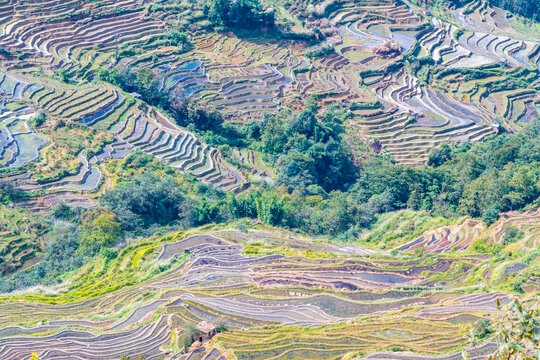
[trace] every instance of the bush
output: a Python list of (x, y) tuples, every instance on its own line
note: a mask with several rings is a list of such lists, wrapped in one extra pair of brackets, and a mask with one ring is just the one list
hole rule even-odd
[(490, 225), (496, 221), (498, 220), (499, 215), (500, 211), (500, 207), (498, 205), (494, 205), (492, 206), (486, 210), (482, 218), (482, 219), (486, 224)]
[[(518, 359), (531, 359), (538, 358), (538, 351), (540, 342), (538, 337), (540, 322), (539, 323), (540, 311), (538, 308), (526, 308), (517, 297), (509, 304), (505, 315), (500, 324), (496, 335), (498, 346), (497, 350), (490, 355), (489, 359), (497, 360)], [(468, 336), (472, 345), (476, 346), (478, 342), (472, 329), (471, 334)], [(463, 355), (464, 359), (471, 359), (470, 354), (464, 351)], [(497, 299), (497, 308), (501, 310), (501, 305), (499, 299)]]
[(189, 40), (188, 36), (184, 33), (182, 32), (173, 31), (169, 33), (169, 37), (173, 45), (178, 46), (185, 46), (189, 44)]
[(39, 110), (37, 114), (29, 120), (29, 123), (35, 127), (39, 127), (46, 122), (46, 117), (43, 111), (41, 110)]
[(215, 110), (210, 109), (206, 106), (198, 102), (186, 99), (181, 100), (176, 100), (171, 103), (170, 110), (177, 124), (181, 126), (186, 127), (192, 124), (196, 127), (195, 128), (202, 131), (219, 129), (223, 123), (223, 119), (220, 113)]
[(325, 46), (318, 49), (309, 51), (305, 53), (305, 56), (309, 58), (316, 58), (328, 56), (334, 53), (335, 53), (335, 48), (331, 46)]
[(454, 37), (456, 41), (458, 41), (460, 37), (464, 34), (464, 31), (461, 29), (459, 29), (454, 32)]
[(491, 321), (488, 319), (480, 319), (475, 325), (474, 329), (475, 335), (476, 335), (478, 339), (482, 339), (494, 332), (493, 331), (491, 327)]
[(505, 233), (503, 239), (505, 245), (516, 242), (522, 238), (523, 238), (524, 234), (524, 233), (519, 231), (516, 227), (510, 226), (505, 231)]
[(109, 248), (102, 248), (100, 252), (100, 255), (104, 257), (105, 259), (110, 260), (117, 258), (118, 254), (118, 252)]
[(524, 291), (522, 287), (522, 282), (514, 282), (512, 286), (513, 291), (517, 293), (522, 294), (524, 293)]
[(197, 330), (195, 324), (189, 322), (185, 324), (185, 331), (182, 337), (182, 342), (184, 349), (186, 353), (191, 345), (192, 345), (197, 334)]

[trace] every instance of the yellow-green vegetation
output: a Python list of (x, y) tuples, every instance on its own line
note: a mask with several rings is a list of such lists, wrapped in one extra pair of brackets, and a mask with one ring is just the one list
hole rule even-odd
[(257, 255), (257, 256), (277, 254), (281, 254), (286, 256), (307, 258), (310, 259), (319, 259), (332, 257), (333, 255), (325, 252), (308, 249), (297, 249), (288, 247), (286, 242), (281, 246), (277, 246), (271, 245), (261, 242), (251, 242), (246, 245), (244, 249), (244, 253), (249, 256)]
[(120, 179), (127, 179), (141, 174), (145, 172), (150, 171), (163, 175), (174, 175), (176, 180), (180, 180), (185, 179), (185, 176), (181, 175), (163, 162), (147, 154), (145, 154), (139, 151), (137, 151), (122, 159), (114, 159), (108, 162), (105, 168), (113, 180), (113, 185)]
[(220, 342), (225, 348), (234, 348), (236, 358), (241, 359), (263, 358), (270, 359), (340, 359), (346, 356), (362, 355), (374, 351), (412, 351), (428, 354), (442, 353), (457, 350), (459, 346), (455, 339), (462, 336), (460, 327), (446, 323), (436, 322), (415, 321), (404, 319), (392, 319), (362, 318), (350, 323), (313, 328), (297, 327), (267, 327), (242, 331), (228, 332), (218, 336), (216, 341)]
[(182, 237), (182, 232), (162, 237), (156, 236), (127, 246), (120, 251), (110, 250), (105, 251), (88, 262), (80, 269), (71, 273), (67, 273), (62, 277), (68, 286), (63, 292), (55, 294), (27, 294), (20, 296), (8, 296), (3, 298), (4, 301), (22, 300), (44, 302), (52, 304), (72, 302), (104, 295), (129, 286), (134, 286), (158, 275), (174, 266), (177, 266), (187, 259), (187, 255), (165, 263), (156, 261), (157, 251), (161, 248), (162, 244)]

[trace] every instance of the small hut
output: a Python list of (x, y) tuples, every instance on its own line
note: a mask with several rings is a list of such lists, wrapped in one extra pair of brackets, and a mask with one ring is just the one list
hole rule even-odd
[(203, 321), (196, 325), (197, 332), (194, 336), (193, 341), (198, 341), (202, 343), (203, 342), (209, 340), (214, 336), (215, 336), (217, 332), (216, 327), (215, 325), (211, 323), (206, 321)]

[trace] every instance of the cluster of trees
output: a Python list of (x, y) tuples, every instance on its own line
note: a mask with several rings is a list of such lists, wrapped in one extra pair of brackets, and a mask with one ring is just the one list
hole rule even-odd
[[(380, 157), (371, 157), (358, 168), (353, 163), (353, 157), (343, 137), (343, 124), (347, 119), (349, 112), (334, 108), (317, 116), (316, 109), (310, 105), (300, 114), (286, 110), (267, 116), (262, 123), (249, 123), (240, 133), (242, 141), (264, 153), (279, 170), (275, 183), (237, 197), (231, 196), (202, 183), (190, 190), (171, 177), (148, 173), (124, 183), (102, 196), (101, 205), (116, 217), (123, 231), (138, 232), (156, 226), (176, 224), (186, 228), (211, 223), (225, 222), (244, 217), (257, 218), (268, 224), (301, 229), (313, 235), (332, 235), (346, 239), (353, 238), (374, 222), (378, 214), (405, 208), (429, 211), (446, 216), (469, 215), (491, 223), (497, 219), (500, 212), (520, 209), (538, 200), (540, 193), (540, 122), (536, 121), (520, 134), (509, 134), (490, 139), (485, 142), (458, 146), (443, 145), (429, 153), (429, 165), (422, 169), (407, 168)], [(187, 105), (181, 118), (203, 118), (204, 128), (216, 129), (222, 126), (219, 114), (209, 115), (195, 106)], [(132, 161), (133, 155), (126, 159), (126, 163)]]
[(353, 165), (353, 157), (342, 138), (343, 124), (347, 117), (347, 112), (333, 109), (319, 116), (309, 109), (298, 115), (287, 111), (268, 116), (263, 123), (250, 125), (244, 130), (245, 140), (274, 160), (279, 174), (274, 184), (234, 197), (201, 183), (190, 191), (169, 176), (162, 177), (149, 173), (122, 184), (102, 197), (102, 206), (116, 216), (124, 231), (138, 231), (155, 226), (177, 224), (186, 228), (211, 223), (225, 222), (244, 217), (259, 218), (262, 222), (273, 225), (301, 229), (312, 235), (327, 235), (340, 237), (345, 240), (355, 237), (376, 220), (377, 214), (405, 208), (429, 211), (447, 216), (466, 215), (483, 218), (488, 224), (496, 220), (500, 212), (520, 209), (538, 200), (540, 193), (540, 122), (535, 122), (522, 133), (500, 136), (481, 143), (456, 146), (445, 145), (433, 150), (429, 157), (429, 166), (420, 170), (399, 165), (380, 157), (371, 157), (358, 168)]
[[(277, 157), (276, 164), (280, 168), (276, 186), (263, 192), (253, 191), (234, 200), (232, 214), (239, 217), (246, 216), (257, 217), (270, 224), (302, 229), (313, 235), (324, 234), (346, 238), (353, 237), (371, 224), (376, 218), (376, 214), (405, 208), (429, 211), (446, 216), (469, 215), (491, 223), (497, 219), (500, 212), (521, 209), (530, 204), (537, 203), (540, 195), (540, 120), (533, 123), (522, 133), (499, 136), (481, 143), (456, 146), (444, 145), (433, 150), (429, 157), (429, 166), (422, 169), (414, 169), (399, 165), (380, 157), (371, 157), (358, 169), (352, 166), (352, 157), (340, 137), (341, 129), (340, 123), (346, 114), (338, 111), (328, 112), (318, 118), (307, 110), (299, 116), (291, 116), (278, 119), (279, 115), (269, 117), (257, 128), (251, 128), (250, 133), (257, 140), (255, 144), (261, 151)], [(266, 217), (263, 208), (267, 201), (275, 216)]]
[[(420, 169), (407, 168), (380, 156), (371, 156), (359, 166), (355, 166), (353, 156), (344, 138), (344, 126), (350, 115), (349, 110), (336, 107), (319, 114), (315, 101), (309, 101), (301, 114), (286, 109), (266, 116), (261, 123), (251, 122), (238, 131), (224, 125), (220, 114), (188, 101), (167, 101), (168, 109), (181, 126), (194, 126), (217, 143), (241, 144), (260, 151), (278, 168), (278, 175), (273, 185), (264, 185), (239, 196), (229, 195), (201, 182), (189, 183), (174, 176), (175, 171), (148, 172), (124, 182), (102, 196), (100, 208), (92, 210), (73, 209), (61, 204), (52, 214), (58, 219), (67, 220), (70, 225), (56, 230), (41, 262), (30, 271), (18, 273), (9, 278), (0, 278), (0, 292), (38, 284), (55, 283), (62, 272), (80, 266), (85, 256), (93, 256), (121, 242), (127, 236), (153, 234), (157, 228), (164, 226), (187, 228), (212, 223), (227, 222), (244, 217), (257, 218), (267, 224), (302, 230), (312, 235), (328, 235), (346, 240), (355, 238), (375, 221), (378, 214), (405, 208), (429, 211), (447, 216), (470, 215), (490, 223), (496, 220), (500, 212), (521, 209), (540, 200), (540, 121), (534, 121), (520, 134), (506, 134), (475, 144), (467, 143), (459, 146), (443, 145), (431, 151), (427, 167)], [(144, 70), (119, 72), (114, 71), (99, 74), (134, 90), (156, 88), (155, 78)], [(134, 153), (124, 160), (125, 166), (139, 169), (152, 158)], [(513, 242), (522, 235), (516, 231), (505, 236), (505, 242)], [(11, 189), (2, 188), (0, 198), (10, 199)]]
[[(38, 285), (53, 285), (60, 282), (63, 274), (74, 270), (82, 266), (87, 258), (99, 255), (112, 260), (117, 254), (112, 248), (123, 243), (125, 238), (136, 236), (149, 236), (155, 233), (162, 225), (174, 228), (189, 228), (213, 222), (231, 221), (231, 218), (225, 210), (226, 206), (225, 194), (199, 182), (193, 189), (187, 181), (182, 183), (168, 174), (158, 175), (153, 172), (146, 172), (127, 181), (122, 182), (114, 189), (104, 194), (99, 207), (92, 209), (73, 208), (61, 203), (53, 209), (52, 217), (59, 220), (51, 222), (53, 229), (49, 234), (52, 240), (47, 246), (40, 263), (26, 271), (20, 271), (9, 277), (0, 277), (0, 293)], [(137, 162), (145, 161), (135, 154), (126, 160)]]
[(135, 231), (148, 228), (155, 224), (160, 225), (166, 225), (180, 219), (181, 214), (184, 213), (189, 206), (189, 202), (186, 196), (186, 191), (170, 176), (161, 177), (154, 173), (149, 172), (134, 178), (128, 182), (121, 183), (114, 189), (104, 194), (101, 200), (101, 205), (115, 214), (119, 221), (122, 229), (126, 231)]
[(208, 15), (208, 19), (216, 26), (232, 30), (259, 30), (263, 28), (270, 29), (275, 26), (275, 19), (273, 11), (269, 10), (265, 10), (259, 0), (238, 0), (234, 1), (228, 0), (211, 0), (209, 8), (204, 9), (204, 13)]
[(207, 105), (195, 100), (183, 98), (174, 98), (169, 104), (167, 111), (177, 124), (186, 128), (191, 131), (195, 132), (208, 144), (214, 146), (226, 145), (238, 147), (242, 147), (246, 145), (245, 136), (241, 133), (233, 126), (224, 122), (222, 115), (216, 110), (207, 106)]
[(314, 192), (327, 192), (335, 190), (345, 190), (354, 183), (357, 173), (357, 169), (353, 164), (352, 155), (342, 137), (344, 130), (343, 124), (349, 116), (347, 112), (339, 110), (328, 111), (320, 117), (315, 116), (316, 109), (309, 108), (299, 114), (287, 111), (267, 116), (261, 124), (252, 124), (249, 135), (256, 148), (276, 159), (276, 164), (280, 170), (277, 181), (277, 185), (284, 185), (290, 193), (296, 188), (306, 189), (311, 186)]
[(168, 36), (167, 36), (170, 41), (172, 45), (184, 48), (188, 47), (189, 48), (193, 45), (189, 42), (189, 38), (187, 34), (183, 32), (179, 32), (174, 30), (170, 32)]
[(81, 216), (81, 234), (79, 239), (80, 245), (77, 251), (79, 254), (92, 256), (96, 254), (104, 248), (115, 246), (123, 236), (121, 225), (116, 216), (101, 208), (96, 208), (98, 209), (88, 211)]
[(197, 130), (204, 131), (219, 131), (224, 121), (220, 113), (214, 109), (210, 109), (200, 103), (186, 99), (176, 99), (171, 102), (169, 109), (171, 114), (179, 126), (188, 127), (191, 123)]
[[(447, 145), (433, 151), (430, 155), (429, 161), (433, 167), (429, 169), (430, 178), (422, 178), (416, 183), (419, 188), (410, 202), (413, 208), (421, 206), (431, 209), (440, 209), (444, 206), (453, 212), (469, 214), (474, 217), (483, 217), (486, 222), (490, 223), (497, 219), (498, 212), (520, 209), (537, 200), (540, 195), (540, 121), (535, 121), (523, 133), (500, 136), (478, 144), (467, 144), (463, 146), (451, 148)], [(429, 191), (429, 186), (434, 189)]]

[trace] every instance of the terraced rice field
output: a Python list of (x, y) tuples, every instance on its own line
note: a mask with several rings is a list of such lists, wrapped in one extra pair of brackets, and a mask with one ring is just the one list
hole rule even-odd
[[(245, 176), (224, 160), (219, 150), (203, 143), (193, 134), (177, 127), (170, 120), (154, 110), (145, 108), (128, 94), (124, 94), (107, 86), (103, 87), (90, 86), (84, 87), (67, 86), (55, 83), (23, 87), (34, 91), (21, 93), (18, 98), (27, 101), (28, 105), (22, 105), (14, 116), (12, 111), (5, 110), (2, 122), (10, 126), (3, 126), (4, 149), (2, 153), (4, 166), (16, 169), (38, 158), (40, 148), (47, 143), (46, 139), (34, 133), (24, 122), (36, 114), (29, 112), (32, 107), (42, 109), (49, 116), (111, 134), (114, 141), (105, 146), (97, 156), (87, 158), (82, 151), (77, 155), (80, 165), (78, 173), (45, 184), (35, 180), (30, 173), (20, 171), (14, 176), (6, 177), (4, 181), (12, 183), (16, 189), (28, 192), (46, 191), (55, 192), (67, 190), (85, 193), (97, 191), (103, 179), (98, 165), (112, 158), (123, 158), (135, 150), (140, 150), (156, 157), (174, 168), (191, 173), (206, 182), (227, 191), (239, 190), (245, 182)], [(28, 206), (31, 210), (42, 211), (61, 200), (75, 205), (92, 206), (92, 201), (80, 196), (66, 197), (55, 196), (30, 202)], [(15, 129), (14, 125), (22, 124)], [(14, 121), (16, 115), (18, 120)]]
[(431, 55), (435, 62), (441, 63), (444, 66), (460, 68), (467, 67), (475, 67), (499, 62), (502, 60), (514, 66), (530, 68), (534, 66), (538, 67), (538, 63), (534, 63), (528, 60), (538, 42), (533, 41), (517, 40), (507, 36), (499, 36), (493, 35), (488, 32), (475, 31), (461, 36), (456, 40), (456, 32), (458, 28), (435, 18), (433, 20), (433, 27), (428, 31), (424, 31), (418, 38), (420, 45)]
[[(443, 18), (395, 0), (342, 1), (335, 7), (305, 0), (272, 2), (279, 17), (290, 17), (289, 28), (324, 29), (324, 40), (317, 44), (301, 41), (302, 37), (261, 39), (210, 30), (206, 15), (193, 10), (189, 2), (18, 0), (0, 1), (0, 190), (10, 189), (9, 204), (23, 209), (17, 212), (4, 205), (0, 206), (0, 274), (32, 267), (49, 241), (32, 212), (46, 216), (60, 203), (89, 209), (98, 205), (100, 196), (120, 180), (112, 169), (131, 155), (143, 153), (168, 171), (188, 174), (233, 196), (253, 186), (273, 182), (278, 176), (272, 155), (241, 147), (218, 145), (203, 134), (177, 125), (170, 114), (144, 102), (141, 94), (121, 90), (111, 79), (116, 73), (143, 70), (155, 77), (156, 88), (175, 101), (194, 101), (221, 112), (228, 126), (264, 120), (266, 115), (287, 107), (293, 115), (310, 101), (323, 112), (336, 106), (349, 107), (345, 126), (360, 140), (401, 165), (424, 167), (432, 149), (442, 144), (477, 142), (503, 131), (516, 132), (539, 117), (540, 39), (535, 31), (524, 29), (515, 16), (477, 0)], [(200, 229), (157, 235), (144, 240), (130, 239), (113, 260), (98, 254), (58, 286), (34, 288), (0, 296), (0, 359), (30, 359), (34, 351), (42, 359), (116, 359), (145, 355), (147, 359), (460, 359), (466, 333), (480, 319), (500, 320), (497, 299), (506, 303), (518, 277), (526, 294), (538, 294), (540, 214), (537, 210), (506, 213), (490, 227), (468, 217), (445, 219), (423, 212), (401, 211), (384, 213), (373, 226), (348, 243), (332, 243), (326, 238), (309, 239), (297, 234), (257, 224), (211, 225)], [(185, 337), (192, 341), (191, 327), (205, 320), (227, 329), (192, 351), (184, 347)], [(189, 46), (172, 44), (172, 35), (186, 18), (199, 20), (187, 27)], [(487, 340), (470, 354), (476, 360), (496, 346)], [(508, 258), (487, 255), (481, 246), (501, 247)], [(514, 242), (505, 243), (509, 228), (522, 236)]]
[(393, 75), (382, 78), (380, 82), (373, 85), (373, 90), (382, 101), (387, 104), (387, 108), (372, 110), (360, 110), (355, 112), (351, 125), (361, 131), (366, 138), (376, 138), (395, 159), (405, 164), (413, 166), (423, 164), (431, 148), (445, 142), (452, 142), (479, 141), (490, 134), (494, 134), (495, 130), (490, 125), (491, 121), (490, 115), (476, 106), (459, 103), (448, 96), (438, 91), (419, 86), (418, 80), (401, 71)]
[(411, 242), (400, 247), (396, 250), (404, 252), (410, 252), (421, 251), (425, 253), (441, 253), (447, 251), (458, 251), (466, 249), (471, 246), (473, 241), (485, 230), (482, 224), (476, 221), (467, 221), (455, 228), (445, 227), (432, 230), (425, 233), (420, 237)]
[[(391, 71), (384, 70), (410, 53), (431, 58), (440, 66), (448, 68), (468, 68), (498, 63), (503, 59), (507, 67), (531, 69), (538, 68), (538, 38), (511, 30), (506, 37), (498, 29), (514, 29), (514, 22), (508, 22), (501, 10), (491, 9), (479, 15), (480, 7), (468, 15), (456, 14), (452, 24), (435, 17), (428, 18), (405, 5), (397, 6), (391, 1), (347, 3), (327, 16), (335, 31), (326, 41), (336, 52), (324, 57), (308, 57), (309, 48), (275, 42), (249, 41), (224, 33), (192, 36), (193, 49), (178, 55), (171, 46), (148, 51), (147, 45), (166, 34), (167, 22), (142, 11), (138, 0), (122, 1), (120, 12), (113, 13), (118, 4), (110, 1), (102, 3), (93, 22), (84, 20), (85, 14), (93, 9), (92, 4), (45, 2), (37, 7), (12, 1), (2, 9), (0, 46), (33, 52), (33, 57), (25, 62), (26, 70), (11, 60), (4, 62), (0, 84), (2, 98), (23, 100), (30, 109), (44, 110), (49, 116), (110, 132), (117, 140), (101, 156), (104, 161), (110, 152), (120, 156), (139, 149), (226, 191), (238, 191), (244, 188), (247, 180), (240, 170), (225, 161), (220, 151), (204, 144), (191, 133), (177, 127), (157, 112), (143, 108), (139, 100), (106, 84), (77, 86), (27, 77), (37, 67), (58, 71), (62, 69), (75, 79), (90, 80), (100, 67), (138, 70), (147, 68), (157, 76), (160, 89), (168, 91), (178, 99), (197, 99), (234, 118), (251, 117), (297, 102), (297, 98), (318, 97), (322, 105), (355, 102), (359, 104), (350, 124), (363, 140), (375, 141), (398, 162), (412, 166), (423, 166), (430, 150), (443, 142), (479, 141), (498, 132), (492, 124), (505, 108), (502, 126), (510, 128), (523, 126), (538, 115), (538, 95), (533, 86), (520, 92), (499, 92), (476, 99), (471, 94), (469, 105), (462, 102), (469, 94), (456, 95), (435, 87), (428, 87), (405, 66)], [(4, 150), (5, 161), (14, 169), (35, 160), (43, 143), (39, 135), (21, 134), (19, 141), (27, 151), (13, 164), (16, 147)], [(395, 58), (383, 58), (374, 54), (374, 48), (392, 40), (398, 43), (403, 54)], [(111, 58), (118, 50), (119, 43), (128, 52), (142, 45), (142, 50), (121, 58), (115, 66)], [(494, 25), (487, 30), (487, 23), (477, 27), (478, 15)], [(247, 173), (268, 173), (263, 165)], [(465, 33), (457, 37), (459, 27), (464, 27)], [(6, 133), (4, 142), (14, 143)], [(301, 8), (291, 8), (292, 15)], [(24, 18), (29, 14), (38, 14), (32, 18)], [(377, 100), (379, 107), (370, 106)], [(40, 17), (49, 21), (39, 22)]]
[[(375, 351), (399, 346), (432, 356), (445, 352), (453, 353), (464, 344), (461, 333), (466, 325), (486, 315), (497, 316), (496, 300), (508, 301), (507, 295), (496, 291), (468, 294), (456, 288), (468, 276), (463, 273), (446, 284), (437, 280), (440, 275), (465, 266), (481, 268), (485, 260), (475, 256), (449, 257), (435, 255), (422, 259), (392, 259), (379, 252), (352, 245), (343, 246), (314, 242), (282, 231), (259, 227), (243, 232), (230, 228), (216, 228), (200, 232), (172, 234), (148, 244), (135, 244), (126, 249), (112, 268), (103, 268), (104, 263), (88, 264), (64, 292), (12, 296), (9, 303), (0, 304), (0, 355), (6, 359), (26, 358), (34, 351), (47, 359), (61, 358), (73, 353), (82, 359), (107, 358), (144, 353), (149, 358), (159, 358), (176, 352), (186, 323), (199, 321), (224, 322), (229, 330), (195, 352), (207, 356), (227, 356), (233, 348), (235, 358), (288, 358), (294, 354), (309, 358), (337, 358)], [(331, 257), (314, 258), (276, 254), (248, 255), (242, 252), (256, 242), (293, 249), (312, 248)], [(499, 238), (499, 229), (519, 221), (536, 233), (538, 226), (531, 221), (537, 214), (530, 214), (530, 220), (515, 219), (511, 215), (493, 227), (492, 236)], [(169, 269), (150, 277), (144, 275), (159, 264), (173, 264)], [(109, 276), (92, 285), (92, 273), (105, 271)], [(111, 287), (111, 281), (129, 281), (124, 285)], [(142, 276), (133, 278), (133, 270)], [(34, 302), (29, 304), (27, 296), (31, 296)], [(471, 222), (465, 222), (464, 227), (471, 227)], [(475, 239), (480, 235), (471, 232)]]

